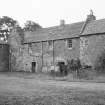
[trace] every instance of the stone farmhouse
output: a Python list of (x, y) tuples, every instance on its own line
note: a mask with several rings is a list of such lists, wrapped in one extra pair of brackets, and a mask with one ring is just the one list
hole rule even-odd
[(100, 54), (105, 50), (105, 19), (96, 20), (96, 18), (93, 13), (92, 11), (87, 17), (85, 21), (69, 24), (65, 24), (65, 21), (63, 20), (60, 21), (60, 24), (61, 25), (52, 27), (39, 29), (34, 32), (25, 32), (24, 35), (24, 44), (21, 44), (21, 38), (18, 34), (15, 28), (11, 33), (9, 40), (10, 57), (9, 58), (9, 68), (11, 68), (11, 71), (15, 70), (20, 71), (20, 70), (32, 72), (48, 72), (52, 69), (55, 69), (56, 71), (56, 64), (59, 62), (63, 62), (66, 64), (67, 64), (67, 60), (76, 59), (80, 59), (82, 65), (88, 65), (94, 67), (95, 63), (95, 62)]

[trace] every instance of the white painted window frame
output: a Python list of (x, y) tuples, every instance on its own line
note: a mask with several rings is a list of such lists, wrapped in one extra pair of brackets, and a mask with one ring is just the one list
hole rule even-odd
[[(66, 39), (66, 46), (68, 49), (72, 49), (73, 47), (73, 40), (71, 39)], [(67, 41), (71, 41), (71, 48), (69, 45), (70, 43)]]

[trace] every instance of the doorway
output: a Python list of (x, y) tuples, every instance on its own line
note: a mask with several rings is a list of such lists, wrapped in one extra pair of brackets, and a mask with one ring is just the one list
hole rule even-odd
[(36, 71), (36, 62), (32, 62), (32, 73), (35, 73)]
[(62, 62), (58, 62), (58, 64), (61, 77), (62, 76), (66, 74), (66, 69), (65, 62), (61, 61)]

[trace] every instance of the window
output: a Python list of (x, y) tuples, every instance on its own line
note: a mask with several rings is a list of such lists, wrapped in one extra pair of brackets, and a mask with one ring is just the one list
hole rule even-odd
[(68, 39), (67, 42), (67, 47), (71, 49), (72, 47), (72, 39)]
[(80, 45), (86, 47), (84, 46), (88, 46), (89, 42), (88, 38), (81, 38), (80, 43)]
[(88, 46), (88, 39), (86, 39), (85, 42), (85, 46)]
[(32, 54), (32, 43), (29, 43), (28, 46), (28, 53), (31, 54)]

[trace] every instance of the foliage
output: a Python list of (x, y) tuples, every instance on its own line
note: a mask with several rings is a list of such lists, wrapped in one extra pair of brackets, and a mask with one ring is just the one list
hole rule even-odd
[(21, 38), (21, 44), (23, 44), (24, 40), (24, 32), (22, 28), (18, 25), (16, 27), (17, 34), (18, 33)]
[(77, 72), (78, 75), (79, 73), (79, 71), (82, 66), (81, 67), (81, 63), (78, 57), (77, 59), (67, 60), (67, 64), (66, 66), (65, 62), (59, 62), (58, 61), (57, 66), (59, 66), (59, 71), (60, 75), (58, 74), (56, 75), (61, 76), (67, 76), (69, 74), (67, 73)]
[(90, 80), (92, 80), (97, 76), (96, 71), (91, 68), (82, 68), (79, 72), (79, 76), (78, 74), (79, 79)]
[(30, 21), (26, 21), (25, 25), (23, 29), (25, 30), (23, 31), (36, 31), (38, 29), (42, 28), (39, 24), (29, 20)]
[(98, 55), (95, 63), (95, 69), (96, 71), (101, 73), (105, 73), (105, 50), (103, 50), (99, 56)]
[(4, 17), (0, 18), (0, 38), (1, 36), (2, 40), (7, 41), (8, 39), (8, 35), (9, 37), (10, 32), (14, 27), (18, 25), (18, 22), (15, 20), (7, 16), (2, 16)]
[(67, 60), (67, 66), (68, 72), (76, 71), (77, 70), (81, 68), (82, 67), (81, 64), (79, 57), (78, 59), (74, 60), (75, 59)]
[(64, 62), (58, 62), (57, 66), (58, 65), (59, 66), (60, 76), (66, 76), (68, 74), (67, 69), (67, 67)]
[(5, 41), (6, 43), (8, 40), (8, 36), (9, 36), (11, 31), (12, 31), (13, 28), (16, 28), (16, 30), (20, 36), (21, 37), (21, 41), (23, 44), (24, 36), (24, 31), (36, 31), (34, 30), (38, 29), (42, 27), (38, 24), (32, 21), (26, 21), (25, 26), (23, 29), (19, 26), (18, 22), (10, 17), (6, 16), (2, 16), (4, 17), (0, 18), (0, 36), (1, 40)]
[(78, 59), (67, 60), (68, 64), (67, 63), (67, 68), (68, 72), (73, 73), (74, 77), (81, 79), (81, 78), (84, 79), (92, 79), (94, 75), (93, 76), (94, 72), (91, 68), (92, 67), (85, 65), (86, 66), (82, 66), (79, 58), (76, 58)]
[(3, 29), (3, 28), (12, 29), (17, 23), (17, 21), (7, 16), (3, 16), (0, 20), (0, 28)]

